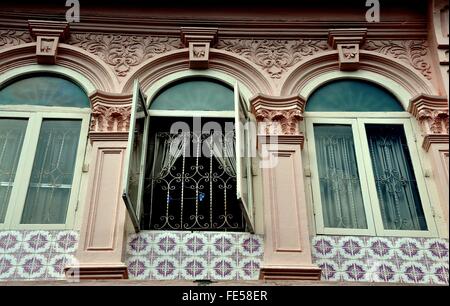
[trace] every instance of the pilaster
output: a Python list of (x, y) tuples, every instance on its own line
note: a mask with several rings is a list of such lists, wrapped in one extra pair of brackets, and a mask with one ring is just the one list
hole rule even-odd
[(69, 272), (78, 271), (80, 279), (119, 279), (128, 278), (127, 266), (125, 265), (124, 250), (126, 242), (126, 228), (127, 212), (122, 199), (122, 184), (125, 153), (126, 153), (132, 95), (121, 95), (96, 91), (91, 97), (93, 111), (89, 137), (92, 144), (92, 155), (89, 165), (90, 176), (80, 237), (79, 247), (76, 257), (79, 263), (75, 266), (66, 267), (66, 274), (68, 278), (73, 277)]
[(259, 278), (266, 280), (319, 280), (321, 275), (321, 269), (312, 263), (310, 239), (305, 194), (305, 186), (303, 180), (302, 157), (301, 151), (303, 146), (304, 138), (299, 129), (299, 123), (303, 118), (304, 99), (298, 96), (284, 97), (273, 97), (260, 95), (252, 99), (252, 105), (259, 127), (258, 143), (262, 156), (270, 160), (262, 170), (264, 195), (265, 253)]

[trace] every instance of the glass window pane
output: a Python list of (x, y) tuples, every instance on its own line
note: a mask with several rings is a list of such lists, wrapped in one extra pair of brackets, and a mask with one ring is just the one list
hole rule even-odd
[(86, 108), (90, 107), (90, 102), (85, 92), (77, 85), (63, 78), (44, 75), (42, 75), (24, 78), (16, 81), (8, 85), (0, 90), (0, 105), (30, 105), (53, 106), (71, 107)]
[(399, 111), (404, 111), (403, 107), (398, 101), (394, 95), (376, 84), (359, 80), (337, 80), (329, 83), (321, 87), (311, 94), (306, 105), (306, 111), (323, 112), (376, 112)]
[(367, 229), (367, 224), (359, 176), (353, 137), (352, 126), (348, 125), (314, 124), (314, 132), (318, 169), (319, 173), (321, 200), (325, 227), (336, 228), (350, 228)]
[(212, 79), (198, 78), (192, 78), (169, 85), (154, 98), (149, 109), (156, 110), (191, 110), (214, 111), (227, 111), (234, 110), (234, 94), (233, 89), (220, 82), (218, 82)]
[(81, 124), (81, 120), (44, 120), (42, 124), (29, 186), (21, 222), (23, 224), (61, 224), (65, 223), (72, 185), (75, 163), (78, 151), (78, 146)]
[(28, 119), (8, 119), (0, 118), (0, 223), (4, 223), (7, 209), (15, 179), (18, 164), (27, 127)]
[(385, 125), (367, 124), (366, 129), (374, 173), (377, 191), (383, 222), (385, 229), (396, 230), (427, 230), (427, 227), (415, 176), (412, 165), (404, 131), (402, 125)]

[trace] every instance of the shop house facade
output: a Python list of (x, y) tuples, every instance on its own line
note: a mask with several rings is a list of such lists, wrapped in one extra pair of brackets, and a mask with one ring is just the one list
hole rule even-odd
[(88, 279), (181, 280), (301, 280), (448, 284), (448, 27), (448, 2), (432, 0), (382, 3), (379, 22), (367, 22), (365, 1), (354, 5), (322, 1), (275, 8), (262, 6), (251, 9), (194, 7), (172, 8), (81, 4), (81, 22), (65, 22), (66, 7), (43, 3), (45, 10), (32, 4), (0, 4), (0, 281)]

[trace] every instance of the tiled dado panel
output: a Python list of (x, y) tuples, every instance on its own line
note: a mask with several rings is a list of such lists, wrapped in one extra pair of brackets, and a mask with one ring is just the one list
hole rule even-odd
[(0, 281), (13, 280), (43, 280), (64, 279), (64, 268), (66, 264), (72, 261), (77, 248), (79, 235), (78, 232), (72, 231), (0, 231)]
[(130, 279), (141, 279), (174, 280), (178, 279), (189, 280), (256, 280), (259, 276), (259, 271), (263, 253), (263, 240), (261, 236), (241, 233), (204, 232), (144, 231), (137, 234), (130, 235), (127, 244), (127, 265)]
[(382, 282), (410, 283), (449, 284), (449, 245), (448, 240), (442, 239), (416, 238), (374, 237), (324, 236), (315, 236), (312, 241), (314, 262), (322, 268), (322, 280), (337, 281)]

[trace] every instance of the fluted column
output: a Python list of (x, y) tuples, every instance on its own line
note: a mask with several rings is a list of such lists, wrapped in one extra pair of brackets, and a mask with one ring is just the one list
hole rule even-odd
[(261, 95), (252, 99), (253, 111), (257, 119), (259, 134), (258, 139), (260, 154), (265, 157), (262, 162), (262, 170), (264, 190), (264, 229), (265, 249), (260, 278), (267, 280), (293, 279), (302, 280), (320, 280), (321, 269), (312, 263), (311, 249), (305, 193), (305, 185), (303, 180), (302, 153), (304, 138), (299, 129), (299, 121), (303, 119), (303, 114), (304, 99), (297, 96), (285, 97), (272, 97)]

